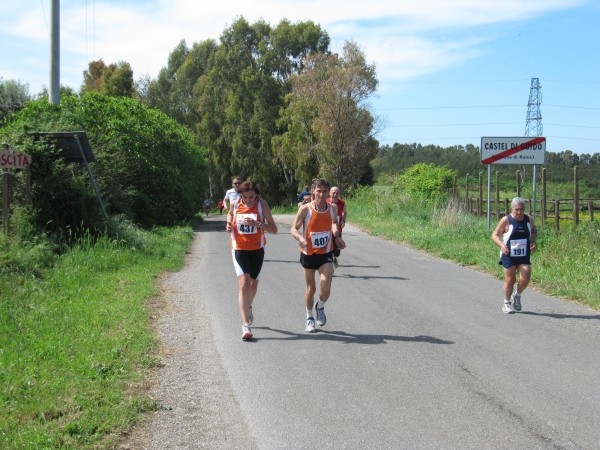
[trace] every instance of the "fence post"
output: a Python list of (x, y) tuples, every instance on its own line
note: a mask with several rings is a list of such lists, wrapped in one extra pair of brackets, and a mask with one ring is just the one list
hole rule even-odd
[(591, 199), (588, 203), (588, 210), (590, 218), (590, 221), (593, 221), (594, 208), (593, 207), (593, 202)]
[(452, 193), (453, 191), (453, 196), (456, 200), (457, 196), (457, 175), (455, 175), (454, 178)]
[(470, 210), (468, 211), (471, 212), (471, 207), (469, 199), (469, 174), (467, 173), (465, 177), (465, 203), (466, 207)]
[(496, 209), (496, 217), (499, 221), (500, 217), (500, 210), (499, 212), (500, 204), (500, 196), (499, 177), (499, 172), (497, 169), (496, 174), (496, 201), (495, 205)]
[(482, 203), (483, 205), (483, 179), (482, 172), (479, 172), (479, 192), (477, 216), (481, 217), (483, 213)]
[(9, 178), (12, 174), (7, 170), (5, 170), (2, 175), (2, 189), (3, 207), (2, 211), (3, 227), (5, 231), (8, 231), (9, 216), (10, 204), (10, 199), (11, 195), (10, 190), (10, 182)]
[(574, 166), (574, 189), (573, 212), (573, 219), (576, 227), (579, 223), (579, 199), (578, 176), (578, 166)]
[(546, 221), (547, 215), (547, 207), (546, 203), (547, 199), (546, 182), (546, 168), (542, 168), (541, 179), (542, 177), (542, 188), (541, 211), (541, 225), (544, 226)]
[(510, 200), (507, 198), (505, 198), (504, 203), (504, 215), (507, 216), (510, 212)]
[(555, 200), (554, 202), (555, 214), (555, 228), (556, 232), (558, 232), (560, 228), (559, 222), (560, 220), (560, 204), (559, 200)]
[(519, 197), (521, 196), (520, 176), (520, 170), (517, 170), (516, 173), (516, 196)]

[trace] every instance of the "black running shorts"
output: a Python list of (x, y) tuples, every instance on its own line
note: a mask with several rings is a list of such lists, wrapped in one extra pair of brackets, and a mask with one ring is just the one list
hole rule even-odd
[(303, 253), (300, 253), (300, 262), (303, 268), (308, 269), (314, 270), (318, 270), (323, 264), (329, 263), (333, 263), (333, 252), (329, 252), (325, 254), (317, 254), (307, 255)]

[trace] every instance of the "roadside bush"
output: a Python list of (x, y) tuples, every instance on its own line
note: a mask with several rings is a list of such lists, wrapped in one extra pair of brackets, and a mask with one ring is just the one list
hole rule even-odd
[(0, 130), (0, 140), (7, 141), (15, 148), (32, 156), (31, 174), (32, 192), (31, 200), (37, 226), (54, 233), (79, 235), (88, 230), (103, 232), (106, 227), (87, 172), (83, 164), (66, 162), (61, 151), (49, 142), (35, 141), (29, 133), (43, 131), (86, 131), (96, 160), (90, 166), (108, 215), (122, 215), (134, 223), (147, 227), (157, 225), (172, 225), (189, 219), (199, 210), (208, 181), (205, 151), (194, 144), (193, 134), (159, 111), (151, 109), (132, 99), (103, 96), (94, 92), (80, 96), (62, 96), (60, 105), (53, 105), (42, 99), (30, 102), (16, 114), (10, 124)]
[(447, 192), (452, 187), (453, 179), (456, 173), (454, 170), (432, 164), (418, 163), (406, 170), (400, 177), (400, 181), (404, 189), (413, 196), (429, 199), (436, 199)]

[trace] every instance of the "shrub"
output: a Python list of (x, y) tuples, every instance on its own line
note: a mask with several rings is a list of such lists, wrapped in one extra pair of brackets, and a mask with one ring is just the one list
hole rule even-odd
[(90, 165), (107, 212), (111, 215), (123, 215), (135, 223), (145, 226), (176, 224), (189, 219), (199, 210), (208, 182), (205, 151), (195, 145), (193, 134), (159, 111), (151, 109), (132, 99), (103, 96), (94, 92), (80, 97), (63, 95), (60, 105), (53, 105), (42, 99), (30, 102), (16, 115), (9, 125), (0, 130), (0, 139), (10, 142), (12, 146), (32, 155), (32, 207), (37, 213), (35, 218), (38, 227), (65, 235), (67, 231), (79, 235), (85, 230), (101, 231), (106, 227), (86, 169), (82, 164), (65, 162), (61, 150), (46, 142), (34, 141), (28, 132), (47, 131), (86, 131), (96, 160)]
[(410, 194), (417, 197), (423, 197), (427, 199), (435, 199), (446, 193), (452, 186), (453, 179), (456, 173), (455, 171), (444, 167), (437, 166), (433, 164), (419, 163), (406, 170), (400, 177), (400, 181), (404, 189)]

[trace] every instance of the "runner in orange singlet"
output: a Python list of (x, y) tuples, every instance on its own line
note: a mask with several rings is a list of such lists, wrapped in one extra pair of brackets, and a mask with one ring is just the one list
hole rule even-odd
[(257, 293), (258, 281), (264, 259), (264, 249), (266, 242), (264, 231), (275, 234), (278, 230), (267, 202), (259, 197), (259, 190), (253, 182), (247, 181), (240, 185), (238, 190), (240, 197), (232, 203), (227, 218), (226, 231), (232, 233), (230, 237), (233, 263), (237, 274), (239, 287), (238, 300), (242, 324), (242, 340), (252, 339), (253, 335), (250, 327), (253, 322), (252, 304)]
[[(333, 239), (340, 250), (346, 247), (341, 237), (337, 219), (337, 206), (326, 202), (330, 186), (327, 180), (321, 178), (314, 181), (311, 189), (312, 199), (309, 203), (302, 205), (299, 209), (291, 229), (291, 234), (300, 244), (300, 262), (304, 270), (306, 289), (304, 298), (306, 309), (306, 322), (305, 331), (311, 333), (316, 331), (314, 318), (312, 310), (315, 306), (317, 318), (317, 323), (321, 326), (326, 325), (326, 317), (323, 306), (330, 296), (333, 271)], [(315, 275), (318, 270), (320, 277), (320, 286), (319, 301), (314, 305), (314, 296), (316, 292), (316, 284)]]

